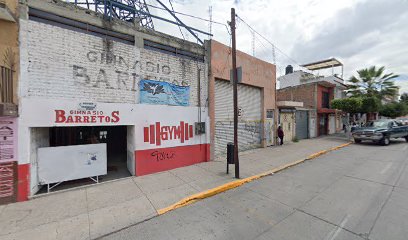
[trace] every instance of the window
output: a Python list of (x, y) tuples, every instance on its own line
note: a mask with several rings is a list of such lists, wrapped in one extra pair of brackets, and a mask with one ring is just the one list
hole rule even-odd
[(329, 92), (322, 92), (322, 108), (330, 108), (329, 101)]
[(0, 76), (1, 102), (4, 103), (12, 103), (13, 101), (13, 71), (10, 69), (6, 67), (0, 66)]

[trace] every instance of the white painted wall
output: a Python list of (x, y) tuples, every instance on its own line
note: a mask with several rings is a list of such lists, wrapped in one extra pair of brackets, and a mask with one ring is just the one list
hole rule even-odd
[[(160, 121), (166, 124), (173, 124), (182, 119), (187, 119), (191, 125), (198, 121), (200, 115), (207, 127), (206, 134), (190, 140), (187, 144), (209, 143), (209, 134), (208, 99), (208, 71), (207, 60), (203, 63), (119, 42), (107, 41), (99, 37), (29, 20), (20, 19), (20, 51), (19, 112), (20, 116), (18, 136), (19, 142), (18, 148), (19, 158), (19, 164), (31, 163), (31, 195), (38, 191), (37, 162), (37, 148), (48, 146), (48, 129), (39, 127), (68, 126), (128, 125), (128, 159), (134, 159), (134, 150), (138, 147), (145, 149), (152, 148), (143, 142), (143, 126), (154, 121)], [(156, 106), (152, 105), (144, 106), (139, 105), (139, 79), (155, 79), (190, 86), (190, 107), (180, 107)], [(105, 115), (109, 115), (114, 111), (119, 111), (121, 120), (117, 122), (81, 123), (56, 123), (56, 110), (80, 110), (79, 103), (88, 102), (96, 104), (96, 110), (101, 110)], [(178, 142), (168, 142), (160, 147), (176, 146)], [(197, 107), (199, 91), (201, 96), (201, 110)], [(106, 56), (111, 57), (117, 61), (107, 61)], [(135, 170), (134, 166), (128, 166), (131, 172)]]
[(139, 103), (139, 79), (153, 79), (190, 86), (190, 106), (198, 106), (198, 79), (200, 79), (201, 102), (204, 107), (207, 103), (208, 93), (208, 68), (206, 63), (196, 61), (151, 50), (141, 49), (135, 46), (115, 41), (111, 41), (88, 34), (82, 33), (51, 25), (29, 20), (20, 20), (21, 64), (20, 97), (25, 98), (38, 97), (50, 99), (80, 99), (86, 101), (117, 103)]
[(280, 87), (279, 87), (280, 89), (292, 86), (295, 86), (300, 84), (300, 79), (302, 72), (300, 71), (296, 71), (292, 73), (287, 75), (280, 76), (277, 80), (279, 81)]
[(39, 189), (38, 165), (38, 148), (45, 147), (49, 147), (49, 129), (47, 128), (28, 128), (30, 129), (28, 134), (23, 136), (25, 137), (22, 139), (30, 139), (29, 151), (28, 155), (30, 160), (29, 162), (31, 163), (30, 170), (30, 191), (31, 195), (35, 194)]
[[(21, 86), (20, 97), (40, 97), (58, 99), (62, 98), (69, 99), (82, 99), (103, 102), (126, 103), (134, 103), (136, 99), (137, 80), (141, 72), (138, 63), (140, 59), (140, 50), (134, 46), (118, 42), (108, 41), (99, 37), (70, 30), (55, 26), (34, 21), (20, 20), (20, 39), (22, 51), (28, 51), (21, 58), (21, 71), (27, 73), (21, 75), (20, 82)], [(115, 56), (115, 61), (106, 60), (108, 56)]]

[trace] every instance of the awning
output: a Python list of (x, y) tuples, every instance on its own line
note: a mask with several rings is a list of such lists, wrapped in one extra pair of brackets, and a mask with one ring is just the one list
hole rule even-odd
[(343, 66), (343, 64), (338, 60), (334, 58), (330, 58), (332, 59), (329, 59), (312, 63), (301, 65), (301, 66), (306, 68), (309, 70), (317, 70), (329, 68), (341, 66)]

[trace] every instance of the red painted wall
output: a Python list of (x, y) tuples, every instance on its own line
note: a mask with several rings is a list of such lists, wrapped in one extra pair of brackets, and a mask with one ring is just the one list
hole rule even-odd
[(168, 170), (180, 167), (187, 166), (198, 163), (208, 161), (210, 157), (210, 144), (200, 144), (196, 145), (182, 146), (167, 148), (161, 148), (135, 151), (135, 168), (136, 176), (140, 176), (144, 175)]
[(22, 165), (18, 165), (18, 190), (17, 201), (24, 201), (28, 200), (29, 190), (29, 175), (30, 165), (28, 164), (20, 164)]

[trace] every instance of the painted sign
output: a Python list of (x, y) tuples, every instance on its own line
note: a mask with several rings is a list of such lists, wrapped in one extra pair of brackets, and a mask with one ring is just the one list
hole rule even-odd
[[(136, 110), (135, 121), (132, 125), (135, 125), (135, 140), (136, 150), (154, 149), (174, 147), (209, 143), (209, 138), (208, 134), (195, 135), (194, 130), (194, 124), (197, 122), (207, 122), (206, 127), (209, 127), (208, 108), (173, 106), (153, 105), (138, 104)], [(209, 128), (205, 130), (209, 133)]]
[(151, 80), (141, 80), (139, 84), (140, 84), (140, 103), (153, 104), (166, 105), (185, 106), (189, 106), (190, 90), (190, 86), (179, 86), (171, 83), (159, 81)]
[[(207, 122), (206, 127), (209, 127), (208, 108), (172, 106), (152, 105), (139, 105), (137, 110), (144, 113), (144, 118), (136, 119), (135, 132), (136, 136), (142, 135), (143, 137), (135, 137), (136, 146), (135, 157), (135, 171), (137, 176), (143, 175), (189, 165), (201, 162), (208, 161), (210, 156), (209, 151), (210, 147), (208, 134), (195, 135), (193, 126), (197, 122)], [(201, 120), (200, 115), (206, 118)], [(197, 114), (200, 110), (202, 114)]]
[(179, 139), (181, 143), (183, 143), (193, 137), (193, 126), (181, 120), (179, 126), (161, 126), (161, 122), (157, 122), (154, 124), (150, 125), (150, 127), (144, 127), (144, 142), (148, 142), (151, 144), (155, 144), (156, 146), (160, 146), (162, 141), (170, 140), (175, 139)]
[(9, 202), (14, 202), (16, 201), (17, 191), (17, 163), (18, 162), (15, 161), (11, 162), (0, 162), (0, 204), (11, 203)]
[(16, 129), (17, 131), (16, 124), (16, 119), (12, 118), (0, 118), (0, 162), (5, 162), (9, 161), (16, 160), (16, 138), (17, 134)]
[(44, 99), (26, 99), (22, 98), (20, 121), (22, 125), (34, 127), (53, 126), (79, 126), (122, 125), (133, 125), (135, 117), (135, 104), (96, 103), (92, 102), (78, 102), (66, 100), (61, 100), (55, 101)]

